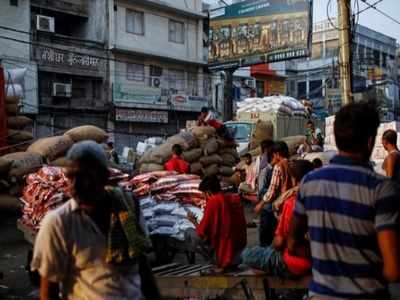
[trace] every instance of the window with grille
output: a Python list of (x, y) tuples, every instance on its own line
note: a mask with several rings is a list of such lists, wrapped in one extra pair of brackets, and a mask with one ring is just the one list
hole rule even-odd
[(153, 65), (150, 65), (150, 76), (153, 77), (161, 77), (162, 75), (163, 70), (162, 67), (157, 66)]
[(184, 44), (184, 23), (171, 20), (169, 22), (169, 41), (172, 42)]
[(145, 78), (145, 74), (144, 65), (131, 63), (127, 63), (126, 66), (126, 79), (131, 81), (144, 82)]
[(131, 10), (127, 10), (126, 13), (126, 32), (131, 33), (139, 35), (144, 35), (144, 13), (142, 12), (135, 11)]

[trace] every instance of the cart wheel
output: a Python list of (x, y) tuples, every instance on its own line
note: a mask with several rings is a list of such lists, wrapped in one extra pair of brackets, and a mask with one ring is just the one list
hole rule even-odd
[(27, 263), (25, 267), (25, 269), (28, 274), (28, 276), (32, 285), (35, 287), (39, 288), (40, 286), (40, 276), (38, 272), (36, 271), (31, 271), (30, 266), (33, 256), (33, 251), (31, 250), (29, 250), (27, 254)]

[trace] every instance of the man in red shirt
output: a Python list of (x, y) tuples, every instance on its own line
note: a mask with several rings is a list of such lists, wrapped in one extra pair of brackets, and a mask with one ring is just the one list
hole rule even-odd
[(164, 166), (165, 170), (170, 171), (175, 171), (181, 174), (188, 173), (189, 169), (189, 164), (184, 160), (181, 157), (183, 151), (182, 147), (178, 144), (174, 144), (172, 148), (172, 153), (173, 153), (172, 157)]
[(203, 218), (198, 225), (196, 218), (191, 213), (187, 217), (193, 222), (196, 227), (197, 234), (200, 238), (211, 246), (215, 253), (217, 266), (222, 272), (238, 265), (240, 261), (240, 256), (242, 251), (246, 245), (247, 239), (246, 223), (243, 206), (241, 202), (240, 197), (236, 194), (223, 194), (221, 188), (219, 180), (217, 176), (204, 177), (198, 188), (205, 194), (207, 201)]
[(258, 246), (244, 250), (242, 256), (243, 263), (253, 268), (261, 269), (271, 275), (286, 276), (300, 276), (308, 274), (311, 269), (311, 259), (309, 258), (294, 256), (288, 253), (287, 242), (289, 234), (289, 226), (290, 226), (297, 195), (298, 187), (302, 178), (308, 173), (313, 170), (313, 166), (311, 162), (304, 160), (298, 160), (289, 163), (289, 174), (293, 184), (297, 189), (293, 188), (284, 201), (282, 213), (276, 230), (274, 239), (270, 247), (262, 247)]

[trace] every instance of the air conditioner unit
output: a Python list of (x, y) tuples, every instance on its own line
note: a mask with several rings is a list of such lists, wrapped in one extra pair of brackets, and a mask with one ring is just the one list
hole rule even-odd
[(57, 83), (53, 83), (53, 92), (52, 96), (57, 97), (63, 97), (70, 98), (71, 96), (71, 91), (72, 89), (71, 84)]
[(37, 15), (36, 18), (36, 29), (40, 31), (53, 32), (53, 34), (55, 30), (54, 23), (54, 18), (52, 17), (41, 15)]
[(249, 87), (254, 89), (256, 86), (255, 80), (253, 79), (246, 79), (245, 81), (245, 85), (247, 85)]
[(158, 87), (156, 88), (160, 87), (161, 83), (161, 81), (159, 77), (151, 77), (150, 80), (150, 86), (153, 87)]

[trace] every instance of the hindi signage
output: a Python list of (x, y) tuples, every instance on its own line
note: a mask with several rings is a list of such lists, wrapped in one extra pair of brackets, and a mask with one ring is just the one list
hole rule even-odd
[(101, 65), (100, 58), (89, 55), (79, 55), (68, 51), (56, 50), (52, 48), (44, 47), (39, 47), (36, 49), (37, 53), (37, 58), (41, 63), (50, 64), (55, 64), (73, 67), (78, 67), (94, 69), (96, 70), (100, 68)]
[(115, 117), (116, 121), (136, 122), (155, 123), (168, 123), (168, 111), (143, 110), (137, 109), (116, 108), (115, 113)]
[(213, 70), (252, 65), (254, 64), (274, 62), (308, 56), (310, 54), (312, 23), (312, 0), (247, 0), (226, 7), (215, 10), (210, 13), (210, 29), (209, 68)]

